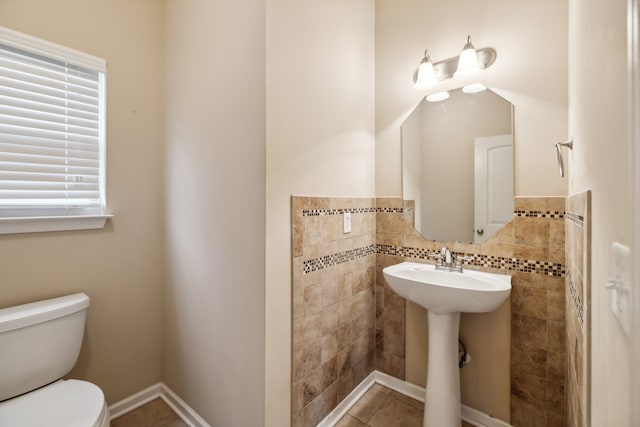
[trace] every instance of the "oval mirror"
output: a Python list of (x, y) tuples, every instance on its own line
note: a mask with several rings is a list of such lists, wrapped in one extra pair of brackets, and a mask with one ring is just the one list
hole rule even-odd
[(437, 102), (422, 100), (401, 126), (403, 178), (402, 182), (405, 216), (426, 240), (481, 243), (513, 218), (514, 181), (513, 152), (513, 105), (490, 89), (475, 93), (465, 93), (459, 89), (450, 91), (449, 99)]

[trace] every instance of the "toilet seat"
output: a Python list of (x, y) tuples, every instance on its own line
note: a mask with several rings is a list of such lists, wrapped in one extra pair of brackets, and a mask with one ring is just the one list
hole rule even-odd
[(101, 427), (109, 425), (108, 412), (102, 390), (92, 383), (80, 380), (61, 380), (17, 397), (0, 402), (0, 426), (41, 427)]

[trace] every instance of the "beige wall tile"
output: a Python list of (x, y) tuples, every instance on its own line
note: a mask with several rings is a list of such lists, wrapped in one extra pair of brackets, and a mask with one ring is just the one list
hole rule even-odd
[(323, 307), (322, 300), (323, 291), (323, 287), (321, 283), (315, 285), (304, 288), (303, 293), (303, 311), (306, 317), (307, 316), (319, 313)]
[(302, 377), (304, 378), (313, 375), (321, 366), (322, 361), (321, 358), (321, 344), (318, 342), (314, 342), (304, 347), (303, 352), (303, 364)]
[(549, 246), (552, 248), (560, 248), (564, 249), (565, 239), (565, 222), (564, 218), (554, 218), (550, 220), (550, 225)]
[(524, 347), (544, 348), (544, 349), (548, 348), (547, 325), (547, 321), (530, 317), (512, 314), (512, 341), (515, 341), (517, 345)]
[(547, 321), (548, 330), (547, 328), (548, 336), (548, 343), (549, 351), (557, 352), (561, 353), (565, 353), (566, 345), (566, 324), (563, 322)]
[(544, 411), (546, 404), (546, 379), (518, 372), (516, 373), (512, 373), (511, 386), (511, 392), (514, 397), (528, 404), (533, 406), (539, 410)]
[(565, 379), (565, 353), (549, 352), (547, 358), (547, 379), (559, 383), (564, 383)]
[(513, 220), (506, 224), (489, 238), (486, 242), (491, 244), (495, 243), (496, 244), (503, 244), (514, 245), (514, 224)]
[(539, 246), (525, 245), (516, 244), (513, 249), (513, 257), (523, 260), (533, 260), (548, 261), (549, 257), (549, 248), (545, 246), (543, 247)]
[(547, 366), (547, 350), (540, 348), (523, 346), (521, 342), (517, 342), (513, 341), (511, 349), (511, 372), (526, 373), (541, 378), (546, 378)]
[(514, 243), (517, 245), (523, 245), (543, 247), (549, 248), (550, 224), (550, 218), (515, 217), (514, 220)]
[[(312, 402), (322, 391), (322, 375), (320, 370), (316, 370), (313, 374), (306, 377), (302, 380), (303, 399), (303, 403), (305, 406)], [(306, 408), (303, 410), (306, 411)]]
[(517, 315), (533, 317), (539, 319), (547, 319), (547, 291), (543, 289), (526, 287), (524, 286), (512, 286), (511, 298), (512, 308), (512, 313)]
[(382, 213), (378, 212), (376, 216), (376, 233), (381, 234), (396, 235), (401, 236), (404, 234), (405, 222), (402, 213)]
[(511, 424), (520, 427), (535, 427), (546, 426), (546, 413), (538, 408), (524, 401), (513, 395), (511, 396)]
[(547, 411), (546, 413), (547, 421), (547, 427), (566, 427), (567, 423), (566, 421), (566, 417), (564, 416), (551, 411)]
[(400, 198), (391, 197), (389, 198), (376, 198), (376, 207), (379, 208), (401, 208), (402, 206), (402, 199)]
[(321, 369), (322, 373), (322, 387), (324, 391), (337, 380), (337, 357), (335, 356), (322, 365)]
[(565, 317), (565, 291), (558, 289), (550, 289), (546, 291), (547, 304), (547, 308), (546, 319), (550, 320), (559, 321), (564, 321)]

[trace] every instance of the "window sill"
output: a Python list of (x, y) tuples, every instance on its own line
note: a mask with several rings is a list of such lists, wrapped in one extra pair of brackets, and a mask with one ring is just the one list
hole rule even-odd
[(114, 217), (110, 214), (104, 215), (86, 215), (64, 216), (49, 216), (27, 217), (12, 217), (0, 218), (0, 234), (11, 234), (41, 232), (62, 231), (96, 229), (104, 228), (107, 219)]

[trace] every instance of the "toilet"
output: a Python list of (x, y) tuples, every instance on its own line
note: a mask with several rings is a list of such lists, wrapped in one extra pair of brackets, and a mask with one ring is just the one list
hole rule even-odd
[(0, 309), (0, 426), (7, 427), (109, 427), (109, 414), (102, 390), (98, 386), (86, 381), (61, 378), (71, 371), (77, 360), (83, 338), (86, 313), (90, 303), (89, 297), (83, 293), (71, 295)]

